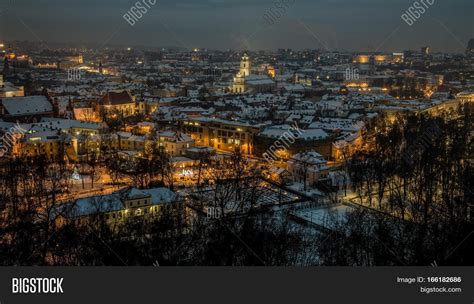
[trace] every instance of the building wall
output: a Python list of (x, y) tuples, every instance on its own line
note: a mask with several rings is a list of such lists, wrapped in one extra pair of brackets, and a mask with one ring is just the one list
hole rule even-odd
[[(328, 170), (321, 170), (323, 171), (318, 170), (316, 166), (307, 166), (306, 168), (301, 164), (297, 162), (288, 162), (288, 170), (290, 173), (294, 182), (302, 183), (306, 182), (307, 185), (312, 186), (316, 185), (321, 179), (327, 178), (328, 174)], [(305, 173), (306, 175), (306, 181), (305, 178)]]
[[(30, 123), (35, 123), (41, 121), (41, 118), (46, 117), (54, 117), (54, 113), (52, 112), (44, 112), (46, 113), (42, 113), (33, 115), (21, 115), (23, 116), (18, 115), (12, 116), (8, 114), (5, 113), (3, 117), (1, 118), (5, 121), (11, 122)], [(0, 109), (0, 113), (1, 115), (1, 111)]]
[[(332, 153), (332, 147), (333, 139), (330, 137), (324, 140), (314, 140), (308, 141), (297, 139), (287, 150), (289, 155), (293, 155), (298, 153), (303, 152), (315, 151), (322, 155), (326, 159), (331, 159)], [(261, 136), (257, 135), (254, 140), (254, 148), (255, 156), (261, 157), (278, 139)]]
[(186, 150), (195, 146), (195, 142), (194, 141), (186, 142), (178, 142), (169, 140), (166, 138), (160, 137), (157, 143), (159, 147), (163, 147), (165, 150), (165, 152), (172, 156), (182, 156), (186, 155)]
[(15, 87), (15, 90), (0, 90), (0, 98), (5, 97), (3, 98), (14, 97), (23, 97), (24, 95), (24, 90), (22, 86), (20, 87)]
[[(60, 225), (68, 222), (72, 222), (78, 225), (89, 225), (97, 221), (101, 221), (105, 222), (108, 226), (114, 226), (122, 223), (128, 219), (134, 217), (140, 217), (146, 219), (152, 218), (158, 215), (163, 208), (167, 208), (170, 204), (162, 205), (151, 205), (150, 199), (140, 198), (141, 199), (131, 200), (124, 202), (127, 207), (121, 210), (110, 212), (83, 216), (66, 219), (62, 218), (57, 221)], [(175, 205), (180, 203), (173, 203), (174, 207)], [(182, 210), (185, 212), (185, 209)]]
[(254, 151), (254, 135), (259, 132), (258, 128), (249, 127), (245, 125), (240, 126), (232, 124), (228, 124), (219, 122), (209, 122), (185, 121), (182, 127), (183, 132), (191, 136), (196, 142), (197, 146), (209, 146), (219, 151), (233, 152), (237, 149), (240, 149), (244, 154), (253, 155)]
[(29, 157), (36, 158), (34, 157), (44, 156), (50, 160), (55, 160), (59, 159), (63, 157), (68, 157), (71, 161), (77, 158), (76, 148), (70, 143), (66, 143), (59, 141), (46, 141), (44, 142), (22, 142), (20, 145), (20, 153), (22, 157)]
[(118, 113), (126, 117), (135, 115), (139, 109), (137, 109), (137, 107), (135, 103), (128, 103), (130, 104), (110, 105), (102, 106), (100, 107), (103, 112), (107, 114), (112, 114)]

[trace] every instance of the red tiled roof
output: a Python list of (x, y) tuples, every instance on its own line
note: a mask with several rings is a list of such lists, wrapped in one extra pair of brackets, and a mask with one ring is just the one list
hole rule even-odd
[(109, 92), (104, 95), (100, 100), (99, 103), (102, 105), (113, 105), (126, 104), (133, 103), (133, 99), (131, 95), (128, 91), (124, 91), (120, 92)]

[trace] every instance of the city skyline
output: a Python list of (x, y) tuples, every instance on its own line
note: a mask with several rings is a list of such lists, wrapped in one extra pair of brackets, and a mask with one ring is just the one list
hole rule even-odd
[[(276, 0), (257, 4), (241, 0), (199, 0), (193, 3), (150, 0), (92, 2), (47, 0), (25, 7), (25, 0), (12, 1), (2, 9), (0, 51), (0, 265), (57, 266), (151, 266), (461, 266), (474, 265), (474, 62), (474, 37), (459, 1), (451, 7), (433, 0), (397, 1), (381, 4), (371, 0), (359, 0), (354, 4), (346, 0), (318, 1)], [(450, 18), (450, 11), (462, 11), (457, 18)], [(92, 41), (91, 46), (79, 45), (82, 40)], [(372, 42), (365, 50), (351, 50)], [(215, 50), (228, 45), (232, 50)], [(146, 48), (136, 44), (164, 47)], [(412, 34), (420, 38), (411, 42)]]

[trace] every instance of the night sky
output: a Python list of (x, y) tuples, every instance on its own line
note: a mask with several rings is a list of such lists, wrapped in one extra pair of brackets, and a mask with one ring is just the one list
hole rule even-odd
[(343, 50), (366, 51), (399, 51), (407, 49), (417, 49), (425, 45), (431, 46), (432, 51), (463, 52), (470, 37), (474, 39), (474, 0), (437, 0), (411, 28), (399, 16), (413, 4), (413, 0), (285, 0), (292, 4), (272, 26), (264, 23), (263, 15), (276, 4), (274, 0), (160, 0), (132, 27), (122, 17), (136, 1), (114, 0), (0, 0), (0, 40), (25, 40), (49, 42), (70, 42), (95, 44), (99, 47), (118, 45), (141, 45), (161, 47), (172, 46), (191, 48), (268, 50), (277, 48)]

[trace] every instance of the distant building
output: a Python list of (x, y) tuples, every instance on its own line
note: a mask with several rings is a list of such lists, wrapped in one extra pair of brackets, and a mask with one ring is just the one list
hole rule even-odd
[[(333, 136), (332, 137), (322, 129), (307, 129), (301, 130), (301, 135), (297, 131), (291, 130), (290, 125), (274, 125), (266, 128), (255, 136), (254, 143), (254, 155), (261, 157), (265, 157), (265, 154), (270, 155), (273, 159), (277, 158), (281, 160), (287, 160), (294, 154), (304, 151), (316, 151), (324, 157), (329, 159), (331, 156)], [(274, 143), (279, 142), (287, 142), (292, 143), (287, 147), (276, 147)]]
[(178, 132), (166, 131), (168, 132), (162, 132), (157, 134), (158, 138), (158, 146), (164, 148), (165, 152), (173, 156), (182, 156), (186, 155), (186, 150), (195, 147), (195, 140), (190, 137), (189, 135)]
[(233, 84), (230, 90), (235, 93), (256, 93), (263, 92), (271, 90), (275, 87), (275, 82), (269, 77), (267, 73), (263, 75), (255, 75), (251, 74), (251, 61), (249, 56), (246, 51), (241, 58), (240, 67), (238, 74), (234, 77)]
[(20, 146), (20, 157), (24, 158), (29, 157), (34, 158), (44, 156), (46, 159), (54, 161), (61, 160), (77, 161), (77, 141), (74, 141), (72, 136), (68, 134), (53, 130), (47, 130), (45, 131), (28, 132), (21, 140), (19, 144)]
[(70, 55), (72, 56), (67, 56), (66, 55), (65, 60), (70, 61), (78, 65), (83, 64), (84, 60), (83, 62), (83, 56), (81, 55)]
[(346, 133), (336, 139), (336, 140), (333, 144), (332, 154), (332, 158), (336, 161), (346, 161), (357, 151), (362, 147), (362, 136), (358, 133)]
[(5, 97), (23, 97), (24, 95), (24, 87), (22, 86), (17, 87), (12, 84), (8, 82), (4, 82), (4, 79), (2, 74), (0, 74), (0, 98)]
[(421, 51), (422, 56), (426, 57), (430, 55), (430, 48), (428, 47), (423, 47), (422, 46)]
[(284, 85), (281, 89), (282, 92), (294, 94), (301, 94), (305, 93), (305, 88), (303, 85), (299, 84), (286, 84), (288, 85)]
[(458, 94), (457, 93), (456, 98), (459, 100), (463, 103), (466, 102), (474, 102), (474, 92), (462, 92)]
[(95, 220), (99, 220), (111, 225), (118, 224), (130, 218), (137, 217), (149, 218), (158, 215), (160, 210), (165, 207), (179, 203), (177, 194), (166, 188), (157, 188), (142, 190), (132, 188), (119, 191), (109, 195), (105, 195), (83, 198), (69, 204), (64, 204), (53, 210), (53, 216), (59, 224), (74, 223), (78, 225), (91, 225)]
[(85, 135), (91, 136), (92, 135), (98, 135), (100, 131), (103, 127), (100, 123), (87, 122), (76, 120), (44, 117), (37, 125), (48, 128), (57, 130), (61, 130), (63, 132), (68, 133), (74, 136)]
[(103, 126), (98, 123), (86, 122), (75, 120), (43, 117), (39, 123), (34, 125), (37, 126), (59, 131), (69, 134), (73, 136), (74, 147), (78, 156), (84, 155), (89, 156), (93, 154), (98, 155), (100, 154), (100, 137), (98, 136)]
[(370, 55), (358, 55), (353, 59), (353, 63), (364, 64), (368, 64), (370, 60)]
[(259, 132), (259, 128), (252, 126), (248, 123), (211, 118), (203, 117), (183, 121), (182, 127), (183, 132), (191, 136), (196, 141), (196, 145), (201, 146), (205, 146), (213, 148), (219, 151), (234, 152), (237, 148), (245, 154), (252, 155), (254, 151), (253, 147), (254, 135)]
[(119, 132), (115, 135), (117, 135), (116, 140), (117, 138), (118, 149), (121, 151), (136, 151), (143, 152), (145, 151), (146, 143), (146, 137), (144, 136), (139, 136), (126, 132)]
[(390, 64), (397, 63), (401, 63), (403, 60), (403, 54), (401, 53), (394, 53), (389, 55), (387, 54), (375, 54), (377, 55), (362, 54), (355, 56), (352, 61), (354, 64), (358, 64), (360, 69), (363, 69), (363, 65), (372, 65), (370, 64), (377, 65), (377, 66)]
[(403, 63), (404, 61), (404, 53), (399, 52), (397, 53), (393, 53), (392, 56), (393, 60), (392, 62), (396, 64)]
[(472, 40), (469, 40), (468, 45), (466, 50), (466, 54), (470, 56), (474, 56), (474, 39), (470, 39)]
[(187, 157), (193, 160), (199, 160), (208, 158), (215, 155), (216, 153), (215, 149), (208, 147), (192, 147), (194, 148), (187, 149), (186, 152), (186, 157)]
[(287, 163), (289, 171), (292, 177), (294, 182), (303, 183), (307, 185), (312, 186), (316, 185), (319, 181), (328, 177), (329, 169), (327, 165), (327, 161), (319, 153), (312, 151), (314, 152), (305, 152), (294, 155), (290, 158)]
[(244, 52), (244, 53), (241, 59), (240, 66), (240, 72), (243, 77), (247, 77), (251, 75), (251, 63), (250, 58), (247, 52)]
[(73, 55), (71, 56), (67, 56), (62, 60), (58, 63), (58, 68), (63, 70), (78, 66), (79, 65), (83, 64), (83, 56), (81, 55)]
[(119, 115), (125, 117), (131, 116), (136, 114), (139, 110), (134, 97), (130, 93), (129, 91), (123, 91), (119, 92), (107, 92), (98, 102), (98, 108), (99, 112), (108, 115)]
[(84, 107), (78, 108), (80, 107), (76, 107), (72, 108), (73, 117), (77, 120), (88, 122), (100, 122), (100, 118), (97, 111), (94, 111), (94, 108), (90, 107)]
[(50, 99), (42, 95), (37, 96), (17, 97), (0, 98), (0, 117), (6, 121), (34, 122), (39, 121), (43, 117), (52, 117), (54, 114), (54, 109), (53, 104)]

